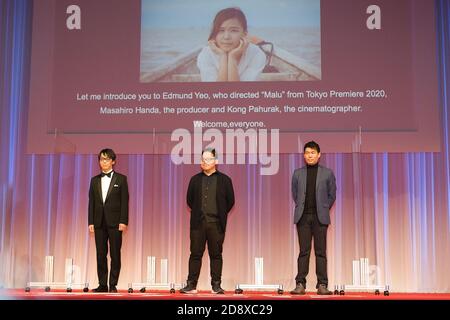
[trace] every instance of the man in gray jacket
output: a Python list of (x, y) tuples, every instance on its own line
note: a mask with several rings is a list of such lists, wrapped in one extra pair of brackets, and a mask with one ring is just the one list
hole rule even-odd
[(336, 185), (334, 173), (331, 169), (319, 165), (320, 155), (320, 147), (316, 142), (310, 141), (304, 145), (304, 158), (306, 165), (294, 171), (292, 179), (292, 195), (295, 203), (294, 222), (297, 228), (300, 250), (298, 258), (298, 272), (296, 278), (296, 287), (291, 292), (291, 294), (305, 294), (306, 282), (306, 277), (309, 271), (309, 263), (311, 248), (311, 240), (314, 239), (314, 249), (316, 260), (317, 294), (324, 295), (333, 294), (328, 289), (326, 246), (327, 229), (330, 222), (330, 216), (329, 212), (335, 201), (336, 195)]

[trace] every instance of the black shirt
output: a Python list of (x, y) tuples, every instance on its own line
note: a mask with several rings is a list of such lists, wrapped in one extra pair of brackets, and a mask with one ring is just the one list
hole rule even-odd
[(202, 179), (202, 211), (205, 218), (207, 222), (218, 222), (218, 212), (216, 199), (217, 181), (217, 175), (215, 171), (213, 174), (209, 175), (203, 174)]
[(306, 214), (317, 214), (316, 201), (316, 181), (318, 169), (318, 163), (312, 166), (308, 165), (307, 168), (307, 175), (306, 192), (304, 212)]

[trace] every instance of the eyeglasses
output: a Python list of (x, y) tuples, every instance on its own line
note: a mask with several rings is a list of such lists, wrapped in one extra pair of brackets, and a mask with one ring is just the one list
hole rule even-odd
[(113, 160), (110, 158), (105, 158), (101, 157), (99, 161), (102, 162), (109, 162)]
[(201, 161), (205, 163), (210, 163), (214, 161), (216, 159), (214, 158), (202, 158)]

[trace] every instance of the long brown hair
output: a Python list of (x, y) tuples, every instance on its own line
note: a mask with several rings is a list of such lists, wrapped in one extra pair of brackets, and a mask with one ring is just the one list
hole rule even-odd
[(244, 32), (247, 32), (247, 21), (245, 15), (240, 8), (234, 7), (223, 9), (217, 13), (213, 22), (213, 24), (211, 32), (209, 36), (208, 40), (210, 40), (214, 39), (219, 31), (221, 26), (223, 22), (230, 19), (235, 18), (240, 22), (244, 30)]

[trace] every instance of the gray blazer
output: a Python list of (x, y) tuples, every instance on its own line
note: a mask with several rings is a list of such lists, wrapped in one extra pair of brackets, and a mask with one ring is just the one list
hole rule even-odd
[[(331, 169), (319, 165), (318, 168), (316, 182), (316, 203), (318, 218), (320, 223), (328, 225), (331, 221), (329, 212), (335, 201), (336, 197), (336, 182), (334, 174)], [(299, 222), (304, 210), (306, 193), (307, 173), (307, 167), (305, 166), (295, 170), (292, 177), (292, 195), (295, 203), (294, 218), (295, 225)]]

